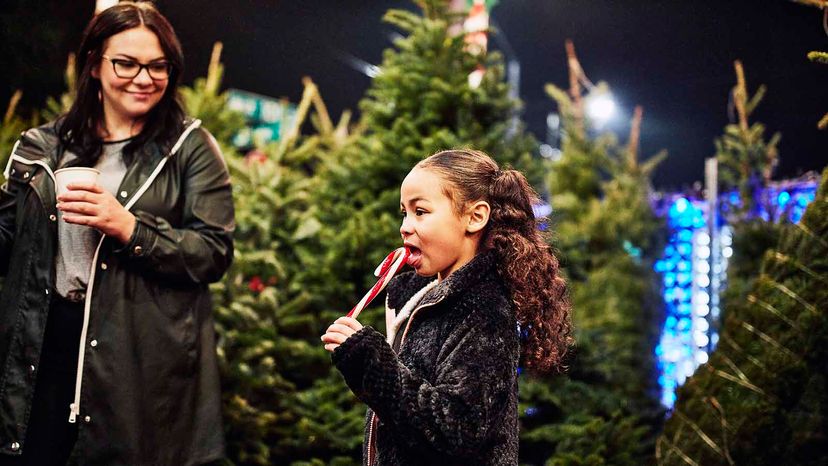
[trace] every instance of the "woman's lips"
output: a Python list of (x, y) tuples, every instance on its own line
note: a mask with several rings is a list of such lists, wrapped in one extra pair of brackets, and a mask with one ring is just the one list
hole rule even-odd
[(147, 100), (151, 97), (152, 93), (150, 92), (128, 92), (131, 96), (137, 100)]

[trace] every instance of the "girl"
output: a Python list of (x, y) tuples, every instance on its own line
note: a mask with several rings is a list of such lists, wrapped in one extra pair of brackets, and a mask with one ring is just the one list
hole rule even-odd
[(540, 233), (531, 207), (537, 196), (521, 173), (514, 170), (501, 171), (491, 158), (478, 151), (454, 150), (436, 153), (417, 164), (401, 185), (402, 238), (411, 255), (408, 262), (416, 272), (400, 275), (389, 283), (386, 306), (397, 315), (386, 337), (352, 319), (343, 316), (330, 326), (322, 337), (333, 361), (356, 396), (369, 406), (363, 461), (369, 465), (449, 464), (514, 465), (518, 460), (517, 371), (520, 356), (527, 368), (540, 372), (559, 369), (570, 340), (569, 305), (557, 261)]
[[(222, 457), (223, 449), (218, 373), (208, 283), (218, 280), (232, 261), (234, 217), (228, 172), (213, 138), (194, 121), (186, 119), (176, 93), (183, 60), (181, 46), (169, 22), (149, 3), (123, 2), (100, 13), (87, 26), (77, 55), (77, 96), (68, 113), (54, 122), (26, 131), (13, 149), (0, 195), (0, 271), (6, 276), (0, 300), (0, 465), (63, 465), (70, 458), (82, 464), (179, 465), (202, 464)], [(70, 184), (68, 192), (56, 197), (54, 170), (68, 166), (95, 167), (100, 173), (96, 183)]]

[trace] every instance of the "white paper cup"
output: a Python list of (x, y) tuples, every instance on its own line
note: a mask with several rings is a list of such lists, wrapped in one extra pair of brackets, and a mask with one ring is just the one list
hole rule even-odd
[(60, 196), (68, 191), (67, 186), (72, 183), (96, 183), (97, 178), (100, 173), (97, 169), (84, 167), (71, 167), (62, 169), (55, 171), (56, 185), (56, 195)]

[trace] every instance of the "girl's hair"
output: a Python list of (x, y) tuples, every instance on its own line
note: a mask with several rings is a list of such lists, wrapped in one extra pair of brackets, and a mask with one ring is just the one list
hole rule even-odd
[(168, 151), (183, 128), (185, 112), (179, 102), (177, 88), (183, 67), (183, 52), (179, 41), (170, 23), (150, 2), (122, 2), (103, 11), (92, 19), (85, 29), (77, 55), (75, 70), (77, 79), (75, 100), (66, 114), (60, 118), (58, 134), (62, 144), (78, 156), (73, 165), (93, 166), (101, 155), (102, 139), (99, 134), (104, 120), (100, 80), (93, 77), (92, 72), (95, 67), (102, 66), (102, 56), (107, 40), (112, 36), (126, 30), (138, 27), (146, 27), (156, 35), (171, 69), (167, 87), (161, 99), (148, 114), (141, 133), (130, 141), (123, 149), (124, 160), (129, 164), (137, 150), (150, 141), (156, 141)]
[(482, 200), (488, 202), (491, 208), (489, 222), (484, 231), (481, 243), (483, 249), (496, 251), (501, 265), (500, 273), (510, 291), (525, 344), (521, 345), (523, 362), (527, 368), (540, 373), (563, 369), (563, 358), (572, 342), (571, 333), (570, 304), (565, 282), (560, 273), (559, 264), (544, 236), (534, 215), (532, 206), (539, 198), (522, 173), (513, 169), (502, 170), (487, 154), (472, 150), (449, 150), (437, 153), (419, 162), (417, 167), (434, 171), (446, 181), (444, 192), (460, 215), (470, 203)]

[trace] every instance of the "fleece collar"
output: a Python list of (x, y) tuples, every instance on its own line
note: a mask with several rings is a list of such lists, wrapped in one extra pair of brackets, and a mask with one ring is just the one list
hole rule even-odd
[(395, 316), (393, 321), (389, 321), (387, 330), (389, 341), (393, 341), (394, 336), (400, 325), (407, 319), (409, 314), (417, 307), (432, 305), (443, 300), (450, 300), (463, 294), (466, 290), (482, 281), (489, 279), (491, 274), (496, 274), (497, 257), (495, 251), (485, 251), (477, 255), (468, 263), (450, 275), (444, 280), (438, 283), (435, 277), (421, 277), (412, 271), (406, 273), (396, 278), (389, 283), (386, 299), (386, 313)]
[[(477, 254), (473, 259), (437, 285), (432, 293), (429, 293), (421, 304), (432, 304), (437, 301), (463, 294), (468, 288), (487, 278), (491, 274), (496, 273), (497, 256), (494, 251), (489, 250)], [(392, 308), (399, 309), (407, 302), (420, 290), (429, 283), (435, 280), (437, 276), (427, 277), (421, 277), (411, 271), (401, 275), (390, 282), (388, 286), (387, 304)]]

